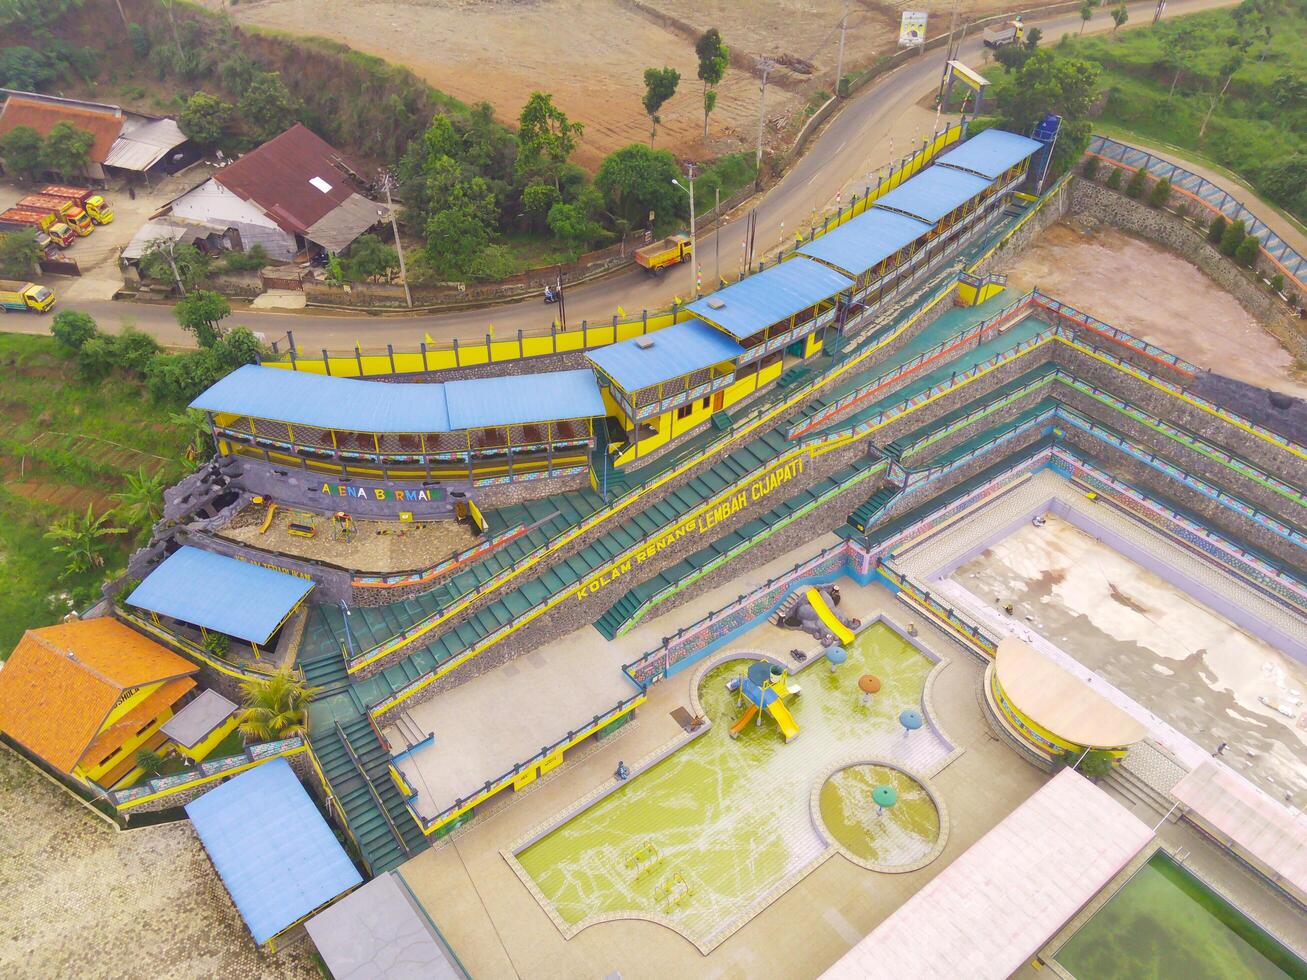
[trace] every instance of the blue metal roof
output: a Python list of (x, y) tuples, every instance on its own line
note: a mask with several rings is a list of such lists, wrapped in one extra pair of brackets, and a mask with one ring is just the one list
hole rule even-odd
[(1003, 130), (989, 129), (975, 136), (939, 157), (937, 164), (971, 172), (993, 180), (1018, 163), (1034, 154), (1043, 145), (1032, 139)]
[(703, 369), (711, 365), (737, 358), (744, 352), (744, 348), (719, 330), (699, 319), (691, 319), (651, 333), (589, 352), (587, 357), (624, 391), (633, 392)]
[(442, 432), (450, 430), (443, 385), (435, 384), (405, 384), (335, 378), (311, 373), (247, 365), (219, 380), (191, 403), (191, 408), (327, 428), (367, 432)]
[(278, 758), (241, 773), (184, 806), (212, 862), (257, 944), (262, 944), (363, 880), (284, 757)]
[(928, 222), (935, 223), (969, 200), (978, 195), (990, 185), (990, 180), (950, 168), (931, 166), (881, 197), (875, 203), (876, 207), (896, 210)]
[(799, 248), (800, 254), (826, 263), (852, 276), (857, 277), (930, 231), (934, 225), (894, 212), (874, 208)]
[(396, 433), (448, 432), (464, 428), (578, 418), (604, 415), (604, 407), (592, 374), (586, 370), (438, 383), (390, 383), (330, 377), (313, 373), (246, 365), (215, 383), (191, 403), (192, 408), (301, 425), (361, 432)]
[(593, 371), (584, 368), (570, 371), (446, 382), (444, 386), (450, 426), (454, 429), (462, 429), (604, 416), (606, 412)]
[(126, 600), (130, 605), (255, 643), (264, 643), (314, 585), (314, 581), (184, 545), (166, 559), (148, 575)]
[[(746, 338), (848, 288), (852, 283), (850, 279), (821, 264), (799, 257), (772, 267), (742, 280), (685, 307), (702, 319), (718, 327), (738, 339)], [(712, 303), (723, 302), (722, 308), (714, 308)]]

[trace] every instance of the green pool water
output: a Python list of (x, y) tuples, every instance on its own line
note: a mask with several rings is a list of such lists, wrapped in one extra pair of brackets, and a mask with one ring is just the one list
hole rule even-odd
[(1282, 978), (1307, 978), (1307, 965), (1163, 852), (1158, 852), (1057, 952), (1056, 961), (1080, 980), (1278, 980)]
[[(787, 876), (813, 863), (828, 847), (812, 823), (811, 796), (820, 774), (857, 756), (898, 760), (897, 753), (911, 754), (920, 766), (947, 755), (950, 747), (928, 727), (905, 736), (896, 718), (905, 707), (920, 707), (923, 685), (934, 664), (890, 627), (876, 622), (856, 637), (848, 661), (832, 674), (824, 660), (790, 678), (803, 692), (787, 702), (800, 729), (799, 737), (786, 745), (770, 717), (731, 740), (728, 730), (738, 714), (735, 696), (724, 687), (749, 661), (732, 661), (711, 669), (700, 683), (702, 709), (714, 724), (710, 730), (515, 855), (565, 923), (576, 924), (602, 912), (661, 916), (703, 949), (756, 909), (749, 909)], [(856, 680), (869, 671), (882, 678), (882, 691), (863, 706)]]
[[(912, 865), (924, 859), (932, 850), (940, 832), (940, 817), (934, 802), (921, 784), (900, 770), (885, 766), (865, 764), (840, 769), (826, 780), (819, 795), (819, 810), (827, 830), (840, 845), (859, 858), (887, 868)], [(897, 793), (897, 801), (892, 807), (881, 810), (872, 799), (873, 788), (882, 784), (893, 786)]]

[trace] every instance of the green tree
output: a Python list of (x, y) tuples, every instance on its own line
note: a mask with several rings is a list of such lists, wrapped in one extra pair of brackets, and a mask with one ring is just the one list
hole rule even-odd
[(662, 106), (674, 95), (680, 79), (680, 73), (675, 69), (664, 67), (663, 69), (647, 68), (644, 72), (645, 93), (642, 100), (644, 109), (651, 120), (651, 133), (650, 146), (652, 147), (661, 118), (659, 112)]
[(697, 76), (703, 83), (704, 128), (703, 137), (705, 144), (709, 136), (709, 116), (715, 108), (717, 99), (717, 87), (722, 80), (729, 64), (729, 49), (723, 42), (718, 28), (712, 27), (705, 31), (696, 41), (695, 49), (698, 60)]
[(997, 99), (1003, 127), (1019, 132), (1027, 132), (1048, 113), (1056, 113), (1064, 118), (1050, 168), (1051, 173), (1062, 173), (1082, 156), (1092, 135), (1089, 117), (1102, 68), (1098, 64), (1075, 58), (1060, 58), (1046, 48), (1037, 48), (997, 88)]
[(38, 267), (38, 263), (43, 253), (37, 241), (37, 233), (35, 229), (24, 229), (11, 233), (0, 233), (0, 277), (15, 279), (25, 279), (32, 275)]
[(138, 264), (142, 277), (172, 284), (183, 294), (197, 287), (207, 277), (210, 267), (210, 258), (192, 245), (180, 243), (169, 237), (161, 237), (148, 242)]
[(1093, 15), (1094, 5), (1090, 0), (1084, 0), (1079, 10), (1079, 15), (1081, 19), (1081, 24), (1079, 33), (1082, 34), (1085, 27), (1092, 18)]
[(548, 226), (556, 236), (576, 248), (584, 250), (588, 248), (605, 234), (603, 226), (592, 217), (602, 203), (597, 190), (588, 187), (586, 193), (574, 203), (559, 202), (552, 207), (548, 215)]
[(81, 377), (88, 381), (96, 381), (107, 377), (118, 364), (117, 338), (112, 335), (99, 333), (84, 342), (78, 350), (76, 358)]
[(1156, 208), (1164, 208), (1169, 204), (1171, 196), (1171, 182), (1169, 178), (1162, 178), (1153, 187), (1149, 197), (1149, 204)]
[(244, 365), (259, 363), (265, 352), (264, 348), (257, 338), (247, 327), (239, 326), (223, 334), (212, 347), (211, 351), (219, 376), (224, 375)]
[(1111, 14), (1113, 22), (1113, 34), (1129, 20), (1129, 13), (1124, 1), (1112, 9)]
[(1236, 39), (1230, 39), (1230, 51), (1206, 94), (1208, 101), (1208, 108), (1198, 132), (1198, 138), (1200, 142), (1204, 139), (1207, 128), (1216, 109), (1223, 99), (1230, 85), (1234, 75), (1243, 66), (1245, 47)]
[(64, 577), (72, 576), (103, 567), (105, 550), (110, 537), (126, 533), (124, 529), (108, 525), (110, 511), (96, 517), (89, 503), (85, 515), (66, 514), (50, 525), (43, 537), (52, 542), (50, 549), (64, 558)]
[(163, 756), (149, 748), (143, 746), (136, 751), (134, 758), (137, 767), (148, 777), (153, 777), (158, 775), (164, 764)]
[(1223, 215), (1217, 214), (1212, 219), (1208, 227), (1207, 238), (1211, 244), (1219, 246), (1223, 238), (1227, 228), (1227, 220)]
[(240, 717), (239, 730), (247, 741), (269, 741), (307, 733), (307, 708), (319, 690), (307, 686), (287, 669), (282, 669), (265, 678), (252, 678), (241, 682), (243, 711)]
[(35, 129), (21, 124), (0, 137), (0, 155), (9, 171), (26, 177), (34, 181), (43, 169), (44, 161), (42, 137)]
[(671, 182), (681, 177), (680, 169), (674, 156), (666, 150), (654, 150), (641, 144), (633, 144), (609, 154), (602, 163), (595, 180), (595, 185), (603, 195), (609, 212), (635, 227), (643, 224), (648, 213), (653, 211), (658, 219), (666, 220), (679, 213), (683, 196)]
[[(180, 412), (170, 413), (168, 419), (169, 424), (186, 435), (187, 439), (186, 459), (198, 466), (213, 456), (214, 450), (211, 428), (206, 413), (200, 410), (187, 408)], [(236, 328), (229, 336), (237, 334), (246, 328)]]
[(1131, 198), (1138, 199), (1143, 196), (1147, 187), (1147, 177), (1142, 167), (1134, 171), (1126, 187), (1125, 193)]
[(1260, 252), (1260, 244), (1255, 236), (1247, 235), (1235, 250), (1235, 259), (1248, 268), (1255, 268)]
[(424, 187), (428, 210), (425, 216), (426, 254), (432, 268), (440, 276), (450, 279), (461, 277), (490, 242), (497, 227), (498, 211), (494, 195), (484, 178), (477, 176), (469, 179), (456, 161), (446, 155), (429, 161)]
[(1164, 34), (1161, 41), (1165, 64), (1173, 73), (1167, 96), (1168, 104), (1173, 97), (1176, 87), (1184, 72), (1189, 69), (1204, 44), (1203, 37), (1195, 25), (1181, 21), (1174, 29)]
[(51, 327), (52, 335), (60, 345), (71, 351), (79, 351), (85, 343), (98, 335), (97, 324), (89, 314), (71, 310), (63, 310), (55, 314)]
[(551, 95), (537, 91), (532, 93), (519, 117), (517, 167), (524, 176), (539, 176), (552, 181), (557, 189), (559, 172), (570, 156), (584, 130), (583, 123), (570, 121), (565, 113), (554, 105)]
[(229, 137), (234, 111), (234, 106), (204, 92), (195, 92), (189, 99), (177, 118), (178, 126), (187, 137), (201, 147), (212, 148), (224, 144)]
[(1253, 173), (1260, 190), (1274, 202), (1299, 214), (1307, 214), (1307, 152), (1298, 152), (1266, 164)]
[(1222, 254), (1228, 257), (1233, 257), (1246, 236), (1246, 227), (1243, 220), (1236, 220), (1225, 228), (1220, 239), (1219, 248)]
[(343, 270), (350, 281), (361, 282), (384, 275), (398, 266), (398, 257), (395, 249), (383, 243), (376, 234), (364, 234), (353, 242), (343, 260)]
[(302, 104), (288, 91), (278, 72), (257, 72), (243, 91), (238, 101), (239, 113), (245, 127), (252, 137), (261, 143), (268, 141), (294, 125), (303, 109)]
[(0, 49), (0, 86), (27, 91), (39, 91), (59, 77), (59, 67), (56, 61), (45, 53), (34, 48), (22, 45)]
[(535, 227), (546, 226), (550, 210), (563, 198), (558, 187), (537, 179), (523, 188), (522, 197), (524, 213)]
[(42, 149), (42, 159), (45, 169), (52, 171), (65, 177), (71, 177), (81, 174), (90, 162), (90, 151), (94, 144), (94, 137), (92, 133), (79, 129), (64, 120), (55, 124), (45, 138)]
[(114, 349), (116, 362), (122, 368), (133, 373), (143, 376), (149, 364), (160, 351), (159, 343), (151, 336), (129, 324), (117, 337)]
[(1106, 186), (1111, 189), (1115, 190), (1120, 188), (1122, 181), (1122, 172), (1120, 168), (1112, 167), (1106, 182)]
[(125, 526), (146, 532), (161, 518), (163, 510), (163, 492), (168, 482), (162, 470), (150, 475), (142, 465), (136, 474), (126, 474), (124, 489), (111, 495), (117, 504), (114, 512)]
[(221, 321), (232, 313), (230, 305), (224, 297), (212, 291), (197, 289), (183, 297), (174, 308), (174, 314), (180, 326), (195, 336), (200, 347), (212, 349), (223, 335)]
[(1082, 173), (1085, 178), (1089, 180), (1094, 180), (1100, 168), (1100, 159), (1096, 156), (1087, 156), (1082, 167)]

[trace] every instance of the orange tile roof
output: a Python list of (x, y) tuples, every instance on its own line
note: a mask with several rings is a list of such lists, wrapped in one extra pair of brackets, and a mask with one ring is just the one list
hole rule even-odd
[(121, 693), (127, 689), (195, 674), (198, 667), (116, 620), (102, 617), (27, 631), (0, 672), (0, 729), (39, 757), (65, 773), (71, 773), (98, 734)]
[(86, 763), (86, 768), (91, 768), (103, 762), (141, 729), (165, 710), (173, 705), (185, 694), (197, 685), (193, 677), (181, 677), (165, 683), (111, 724), (103, 728), (82, 756)]
[(77, 128), (91, 133), (95, 139), (89, 154), (93, 162), (102, 164), (125, 123), (122, 114), (48, 102), (11, 95), (0, 112), (0, 136), (19, 126), (28, 126), (44, 137), (60, 122), (68, 122)]

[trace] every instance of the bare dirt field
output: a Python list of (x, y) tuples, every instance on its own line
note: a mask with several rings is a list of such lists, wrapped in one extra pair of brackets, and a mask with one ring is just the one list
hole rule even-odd
[(1196, 742), (1213, 750), (1222, 742), (1230, 743), (1224, 760), (1278, 799), (1290, 793), (1296, 806), (1307, 800), (1307, 712), (1302, 704), (1307, 687), (1307, 667), (1241, 629), (1179, 589), (1068, 522), (1049, 514), (1045, 527), (1024, 526), (954, 571), (953, 581), (987, 603), (997, 597), (1013, 604), (1015, 617)]
[(1208, 369), (1250, 383), (1307, 398), (1307, 373), (1297, 366), (1292, 356), (1246, 312), (1236, 299), (1184, 258), (1150, 242), (1132, 237), (1112, 227), (1099, 225), (1087, 230), (1072, 221), (1053, 225), (1032, 244), (1007, 271), (1010, 286), (1021, 293), (1035, 286), (1056, 298)]
[(314, 517), (317, 533), (313, 538), (289, 535), (287, 528), (295, 511), (279, 507), (267, 532), (260, 531), (267, 512), (263, 505), (251, 505), (235, 516), (232, 521), (218, 532), (221, 536), (275, 552), (320, 561), (363, 572), (389, 573), (425, 568), (472, 546), (477, 538), (467, 526), (452, 520), (401, 524), (394, 521), (354, 520), (354, 535), (348, 540), (333, 538), (331, 517)]
[(7, 747), (0, 749), (0, 891), (5, 897), (6, 914), (0, 929), (0, 975), (11, 978), (96, 977), (207, 977), (316, 978), (320, 976), (303, 944), (270, 954), (259, 952), (188, 821), (118, 832), (50, 783)]
[[(499, 119), (512, 124), (532, 90), (549, 91), (571, 118), (587, 124), (577, 162), (593, 169), (606, 154), (631, 142), (648, 142), (650, 126), (641, 104), (644, 68), (670, 66), (682, 73), (678, 93), (662, 110), (656, 145), (697, 160), (755, 145), (758, 113), (758, 79), (747, 70), (758, 55), (812, 62), (812, 75), (782, 67), (773, 72), (767, 94), (767, 114), (774, 134), (799, 117), (810, 96), (833, 88), (842, 0), (752, 0), (742, 3), (713, 0), (307, 0), (248, 0), (228, 9), (237, 21), (292, 33), (321, 35), (408, 67), (433, 86), (468, 103), (490, 101)], [(851, 5), (845, 52), (845, 71), (855, 70), (896, 49), (900, 4), (863, 1)], [(692, 38), (715, 25), (736, 55), (720, 88), (707, 148), (702, 142), (702, 102)], [(928, 34), (947, 30), (949, 6), (941, 0), (913, 5), (932, 12)], [(1009, 8), (995, 0), (968, 0), (961, 9), (995, 11)]]

